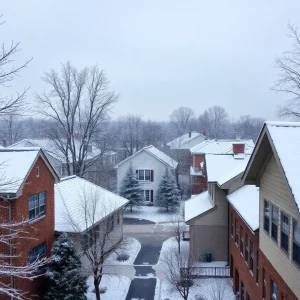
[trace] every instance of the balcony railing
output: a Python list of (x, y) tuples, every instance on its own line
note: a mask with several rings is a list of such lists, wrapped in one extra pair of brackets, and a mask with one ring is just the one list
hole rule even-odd
[(188, 272), (192, 278), (230, 278), (230, 267), (193, 267), (189, 268), (181, 268), (181, 274), (185, 274)]

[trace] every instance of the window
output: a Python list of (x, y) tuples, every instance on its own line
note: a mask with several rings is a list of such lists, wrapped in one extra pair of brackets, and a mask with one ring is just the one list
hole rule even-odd
[(148, 201), (153, 202), (153, 190), (142, 190), (142, 194), (143, 200), (148, 202), (150, 202)]
[(249, 251), (248, 244), (248, 237), (246, 233), (245, 235), (245, 261), (248, 265), (248, 255)]
[(284, 251), (288, 253), (289, 247), (289, 220), (288, 216), (283, 213), (281, 215), (281, 247)]
[(241, 288), (240, 299), (242, 300), (246, 299), (244, 297), (245, 290), (244, 292), (244, 284), (242, 280), (241, 282)]
[(251, 300), (251, 299), (248, 293), (246, 293), (246, 300)]
[(240, 252), (243, 256), (244, 252), (244, 234), (242, 226), (240, 229)]
[(297, 225), (296, 221), (294, 221), (293, 226), (293, 260), (300, 268), (300, 227), (298, 226)]
[(266, 278), (265, 269), (263, 269), (263, 287), (262, 296), (264, 300), (266, 297)]
[(233, 220), (233, 216), (231, 212), (231, 234), (233, 238), (234, 225)]
[(254, 268), (254, 245), (252, 241), (250, 241), (250, 269), (253, 274)]
[(137, 179), (141, 181), (150, 181), (151, 179), (151, 170), (137, 170)]
[(31, 264), (38, 260), (43, 258), (46, 257), (46, 244), (45, 242), (33, 248), (29, 253), (29, 263)]
[(41, 193), (34, 195), (29, 198), (29, 220), (33, 219), (46, 214), (46, 194), (45, 192), (41, 192)]
[(38, 166), (36, 169), (36, 176), (37, 178), (40, 177), (40, 170)]
[(257, 249), (256, 262), (256, 282), (258, 285), (259, 279), (259, 252)]
[(239, 234), (238, 223), (236, 219), (235, 220), (235, 242), (238, 246)]
[(264, 229), (269, 235), (270, 219), (269, 221), (270, 215), (270, 206), (269, 201), (268, 203), (265, 199), (264, 204)]
[(278, 208), (274, 206), (272, 206), (272, 221), (271, 234), (272, 238), (276, 241), (278, 241)]
[(212, 200), (214, 200), (215, 189), (215, 185), (211, 183), (210, 182), (208, 186), (209, 194)]
[(276, 300), (277, 298), (277, 287), (276, 283), (272, 280), (271, 281), (271, 292), (270, 299), (272, 300)]

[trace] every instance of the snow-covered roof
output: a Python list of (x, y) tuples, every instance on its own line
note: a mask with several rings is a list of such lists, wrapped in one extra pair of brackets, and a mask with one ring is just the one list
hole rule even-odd
[(252, 231), (256, 231), (259, 227), (259, 188), (253, 185), (245, 185), (240, 188), (227, 196), (227, 198), (230, 203), (238, 213), (244, 220), (252, 230)]
[[(8, 148), (23, 147), (39, 147), (52, 156), (57, 159), (64, 163), (66, 162), (65, 156), (61, 150), (59, 148), (54, 140), (48, 139), (24, 139), (20, 141), (8, 147)], [(91, 144), (91, 151), (89, 151), (87, 155), (87, 159), (90, 159), (100, 154), (101, 154), (101, 150), (95, 146), (96, 145)], [(76, 139), (75, 142), (76, 153), (79, 153), (80, 145), (80, 144)], [(73, 160), (72, 159), (72, 158), (70, 153), (69, 161)], [(107, 154), (110, 155), (112, 154)]]
[(36, 160), (40, 150), (40, 148), (32, 148), (28, 149), (26, 148), (10, 149), (0, 148), (0, 177), (1, 181), (0, 188), (0, 194), (10, 193), (14, 194), (18, 192), (18, 191), (25, 179), (33, 164)]
[(190, 148), (187, 144), (194, 139), (198, 137), (203, 137), (204, 140), (205, 138), (205, 136), (200, 133), (196, 132), (197, 131), (193, 131), (184, 134), (168, 143), (166, 144), (172, 149), (188, 149)]
[(207, 154), (205, 158), (206, 162), (206, 169), (208, 182), (217, 182), (220, 184), (222, 184), (244, 171), (246, 167), (250, 157), (250, 155), (246, 155), (244, 159), (235, 159), (233, 154), (227, 155), (219, 155)]
[(197, 195), (193, 195), (189, 200), (185, 201), (185, 209), (184, 214), (185, 212), (185, 220), (186, 222), (204, 213), (213, 208), (213, 206), (211, 202), (207, 191)]
[(252, 139), (248, 139), (250, 140), (206, 140), (190, 149), (192, 155), (193, 154), (233, 154), (233, 144), (245, 144), (245, 154), (251, 154), (254, 148), (254, 143)]
[(293, 194), (299, 210), (300, 210), (300, 196), (299, 173), (300, 149), (300, 122), (265, 122), (269, 132), (271, 138), (276, 149), (277, 154), (285, 173), (286, 178)]
[[(62, 179), (59, 183), (55, 184), (55, 230), (62, 232), (81, 232), (87, 229), (91, 226), (94, 225), (115, 211), (119, 209), (128, 203), (128, 200), (120, 196), (77, 176), (69, 176)], [(84, 213), (84, 206), (87, 207), (87, 212), (91, 212), (95, 219), (93, 223), (88, 217), (86, 222), (85, 219), (87, 213)]]
[(115, 168), (117, 168), (126, 161), (127, 161), (134, 157), (143, 151), (145, 151), (157, 159), (175, 169), (179, 163), (152, 145), (151, 145), (141, 149), (115, 166)]

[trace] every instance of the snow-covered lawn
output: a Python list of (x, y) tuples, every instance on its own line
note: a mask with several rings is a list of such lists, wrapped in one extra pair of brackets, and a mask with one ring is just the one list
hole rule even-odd
[(144, 219), (155, 222), (155, 223), (164, 222), (171, 222), (171, 221), (173, 217), (173, 213), (169, 213), (165, 211), (165, 210), (158, 207), (150, 206), (141, 206), (137, 208), (135, 207), (133, 210), (133, 212), (131, 212), (127, 209), (124, 213), (124, 217), (131, 218)]
[[(100, 286), (102, 288), (107, 288), (106, 292), (102, 294), (101, 295), (101, 300), (122, 300), (126, 298), (131, 281), (130, 279), (124, 276), (108, 275), (103, 275)], [(96, 297), (94, 292), (93, 291), (94, 289), (93, 276), (90, 276), (87, 281), (88, 286), (87, 299), (90, 300), (96, 300)]]
[[(132, 265), (140, 250), (141, 249), (141, 245), (138, 240), (135, 239), (130, 237), (125, 237), (122, 242), (116, 250), (116, 252), (111, 253), (108, 257), (105, 262), (106, 265)], [(128, 260), (124, 261), (118, 261), (117, 258), (119, 254), (125, 254), (129, 255), (129, 256)]]
[[(200, 299), (211, 300), (217, 299), (224, 300), (234, 300), (235, 298), (232, 289), (232, 284), (231, 279), (221, 279), (212, 278), (208, 279), (194, 279), (193, 285), (190, 289), (189, 300), (196, 300)], [(164, 242), (162, 246), (160, 257), (158, 263), (154, 268), (158, 276), (157, 283), (156, 295), (155, 300), (178, 300), (182, 299), (182, 298), (176, 288), (169, 283), (165, 278), (163, 269), (164, 265), (162, 262), (162, 258), (167, 256), (170, 251), (177, 251), (178, 244), (174, 236)], [(203, 262), (195, 263), (195, 266), (210, 267), (222, 267), (226, 266), (227, 262), (222, 261), (218, 262), (205, 263)], [(184, 253), (189, 250), (189, 242), (185, 241), (181, 241), (181, 251)]]

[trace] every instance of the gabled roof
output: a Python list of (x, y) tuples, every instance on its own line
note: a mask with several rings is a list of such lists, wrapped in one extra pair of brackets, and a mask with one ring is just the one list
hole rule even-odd
[[(61, 150), (59, 148), (55, 141), (50, 139), (24, 139), (20, 141), (8, 147), (8, 148), (23, 147), (39, 147), (41, 148), (50, 155), (52, 156), (63, 163), (67, 162), (66, 161), (65, 156)], [(87, 159), (91, 159), (96, 156), (100, 154), (101, 154), (101, 150), (94, 145), (91, 145), (92, 149), (92, 152), (88, 152), (87, 157)], [(79, 142), (75, 140), (75, 143), (76, 153), (79, 153), (80, 146)], [(73, 161), (70, 153), (69, 157), (69, 161)]]
[(188, 145), (187, 144), (194, 139), (198, 137), (203, 137), (204, 140), (205, 138), (205, 136), (200, 133), (196, 132), (197, 131), (193, 131), (184, 134), (168, 143), (166, 144), (172, 149), (189, 149)]
[(197, 195), (192, 195), (192, 196), (189, 200), (185, 201), (185, 211), (184, 209), (185, 217), (185, 222), (186, 222), (210, 210), (214, 207), (210, 201), (208, 192), (207, 191)]
[(226, 154), (220, 155), (206, 154), (205, 157), (205, 162), (207, 177), (208, 182), (218, 182), (220, 185), (226, 182), (232, 178), (238, 175), (245, 170), (250, 157), (250, 155), (245, 155), (243, 159), (235, 158), (233, 154)]
[[(128, 200), (88, 181), (74, 175), (75, 176), (64, 177), (59, 183), (55, 184), (55, 230), (61, 232), (83, 232), (91, 226), (97, 223), (125, 205), (129, 202)], [(86, 215), (84, 212), (84, 206), (89, 208), (87, 209), (88, 213), (92, 207), (92, 214), (95, 219), (92, 223), (88, 217), (86, 222), (85, 219)]]
[(14, 148), (10, 149), (6, 148), (1, 148), (0, 151), (0, 194), (12, 194), (17, 197), (21, 195), (23, 186), (26, 180), (26, 179), (38, 158), (40, 157), (42, 158), (53, 175), (56, 181), (58, 180), (58, 176), (46, 157), (41, 149), (37, 147), (33, 147), (31, 148)]
[(278, 163), (280, 168), (281, 168), (286, 179), (299, 211), (300, 211), (300, 196), (299, 173), (300, 149), (300, 122), (265, 122), (250, 160), (243, 176), (246, 182), (259, 185), (259, 179), (267, 165), (271, 154), (274, 154)]
[(135, 153), (119, 163), (114, 167), (117, 168), (120, 166), (120, 165), (136, 156), (140, 153), (144, 151), (148, 153), (160, 161), (169, 166), (175, 169), (179, 163), (155, 147), (151, 145), (141, 149)]
[(259, 188), (253, 185), (245, 185), (240, 188), (227, 196), (227, 199), (237, 212), (250, 228), (253, 232), (259, 229)]
[(190, 149), (192, 155), (193, 154), (233, 154), (233, 144), (239, 144), (241, 143), (245, 144), (245, 154), (251, 154), (253, 150), (254, 146), (254, 143), (252, 139), (244, 140), (231, 140), (228, 139), (224, 140), (206, 140)]

